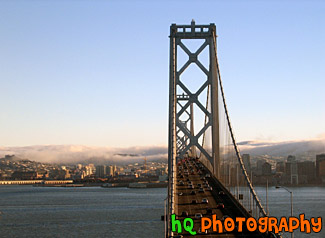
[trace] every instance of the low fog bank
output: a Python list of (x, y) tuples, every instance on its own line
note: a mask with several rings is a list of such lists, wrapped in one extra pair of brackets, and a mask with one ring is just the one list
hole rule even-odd
[(148, 161), (156, 161), (158, 160), (167, 161), (167, 147), (162, 146), (140, 147), (117, 148), (103, 147), (95, 147), (79, 145), (36, 145), (38, 146), (15, 147), (0, 147), (0, 156), (2, 157), (7, 154), (12, 155), (13, 154), (22, 159), (26, 159), (46, 163), (61, 163), (65, 164), (88, 163), (100, 164), (107, 163), (124, 164), (130, 162), (135, 162), (142, 161), (146, 157)]
[[(79, 145), (36, 145), (38, 146), (15, 147), (0, 147), (0, 157), (4, 157), (4, 155), (15, 155), (20, 158), (46, 163), (55, 163), (70, 164), (83, 163), (106, 164), (110, 163), (119, 164), (123, 164), (131, 162), (143, 162), (143, 160), (146, 156), (147, 161), (167, 161), (167, 146), (145, 146), (122, 148), (99, 147), (95, 147)], [(295, 155), (297, 156), (315, 158), (315, 154), (325, 153), (325, 139), (320, 139), (299, 141), (272, 142), (252, 141), (247, 141), (238, 143), (241, 153), (248, 153), (254, 156), (260, 155), (281, 156)]]
[(294, 155), (298, 157), (308, 157), (315, 158), (316, 154), (325, 153), (325, 141), (324, 137), (319, 139), (308, 140), (298, 141), (272, 142), (252, 141), (247, 141), (238, 143), (241, 153), (247, 153), (253, 156), (261, 155), (278, 156), (283, 156)]

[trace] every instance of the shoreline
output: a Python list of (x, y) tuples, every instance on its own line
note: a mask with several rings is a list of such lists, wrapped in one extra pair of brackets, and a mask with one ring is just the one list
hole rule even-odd
[(163, 188), (168, 186), (167, 182), (154, 181), (136, 182), (113, 183), (33, 183), (35, 182), (28, 183), (28, 181), (24, 182), (26, 183), (10, 183), (0, 184), (0, 188), (2, 186), (10, 186), (31, 185), (34, 187), (69, 187), (67, 188), (76, 187), (93, 187), (112, 188), (122, 187), (133, 188)]

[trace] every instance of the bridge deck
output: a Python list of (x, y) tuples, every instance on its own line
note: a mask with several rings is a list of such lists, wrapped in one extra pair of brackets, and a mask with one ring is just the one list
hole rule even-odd
[[(182, 221), (187, 217), (182, 216), (182, 212), (188, 212), (188, 216), (194, 220), (194, 229), (197, 233), (196, 237), (220, 237), (224, 238), (237, 237), (267, 237), (257, 232), (250, 232), (246, 230), (240, 233), (236, 230), (230, 233), (221, 233), (213, 232), (211, 228), (207, 234), (199, 234), (199, 230), (201, 219), (195, 219), (195, 214), (200, 213), (205, 217), (209, 217), (212, 221), (212, 215), (207, 213), (207, 208), (212, 209), (212, 214), (216, 214), (217, 219), (222, 219), (222, 217), (226, 215), (234, 219), (237, 217), (245, 217), (249, 216), (242, 209), (238, 209), (238, 204), (236, 204), (225, 189), (216, 179), (212, 177), (207, 169), (202, 165), (194, 160), (188, 160), (183, 162), (177, 166), (177, 182), (176, 191), (177, 195), (176, 218)], [(194, 237), (186, 231), (184, 231), (180, 234), (184, 237)], [(204, 184), (205, 180), (209, 184), (207, 185), (213, 189), (210, 192)], [(202, 185), (204, 192), (199, 192), (198, 184)], [(204, 198), (208, 199), (208, 203), (201, 203)], [(189, 188), (190, 180), (194, 188)], [(197, 204), (192, 203), (193, 200), (197, 200)], [(218, 207), (218, 204), (223, 204), (225, 208), (222, 208), (222, 205)], [(206, 173), (210, 175), (210, 177), (205, 177)], [(190, 193), (195, 190), (195, 195)], [(203, 172), (200, 175), (198, 171)]]

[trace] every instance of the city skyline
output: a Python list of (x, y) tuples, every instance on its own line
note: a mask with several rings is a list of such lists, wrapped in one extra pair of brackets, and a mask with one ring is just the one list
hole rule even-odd
[(0, 96), (0, 105), (3, 111), (0, 118), (1, 132), (1, 146), (20, 146), (54, 144), (74, 144), (116, 147), (167, 145), (168, 81), (169, 26), (173, 23), (189, 24), (193, 17), (198, 24), (216, 23), (218, 35), (218, 55), (228, 107), (237, 140), (290, 141), (325, 137), (325, 120), (324, 67), (325, 43), (324, 16), (325, 4), (317, 1), (299, 1), (294, 5), (289, 1), (259, 3), (255, 1), (233, 4), (220, 1), (211, 4), (211, 8), (195, 3), (188, 7), (181, 1), (174, 4), (176, 12), (170, 12), (169, 2), (149, 3), (142, 5), (135, 2), (100, 2), (94, 5), (89, 1), (76, 2), (36, 1), (30, 2), (2, 1), (0, 11), (0, 27), (3, 33), (0, 42), (1, 58), (0, 78), (3, 90)]

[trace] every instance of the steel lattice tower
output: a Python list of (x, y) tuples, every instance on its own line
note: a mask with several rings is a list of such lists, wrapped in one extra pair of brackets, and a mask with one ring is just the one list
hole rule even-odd
[[(190, 25), (180, 25), (172, 24), (170, 28), (170, 71), (169, 94), (169, 130), (168, 153), (169, 185), (168, 198), (169, 215), (174, 213), (175, 201), (175, 195), (176, 162), (178, 158), (182, 158), (187, 154), (192, 157), (196, 157), (197, 149), (201, 154), (200, 159), (210, 170), (216, 178), (219, 178), (220, 163), (219, 134), (218, 88), (218, 68), (216, 50), (216, 28), (215, 24), (205, 25), (196, 25), (193, 19)], [(206, 75), (206, 79), (196, 92), (191, 92), (188, 87), (180, 77), (188, 67), (192, 63), (197, 65), (200, 69)], [(194, 104), (204, 113), (206, 120), (203, 128), (195, 134), (193, 127), (195, 117), (193, 109)], [(212, 150), (208, 152), (199, 142), (199, 138), (209, 129), (211, 129)], [(191, 52), (182, 41), (184, 39), (199, 39), (204, 40), (203, 44), (198, 48), (196, 52)], [(177, 70), (177, 50), (178, 46), (188, 55), (188, 61)], [(207, 46), (209, 50), (209, 67), (208, 69), (199, 61), (198, 56)], [(204, 90), (207, 90), (211, 101), (211, 106), (210, 110), (197, 99)], [(189, 117), (182, 121), (180, 118), (184, 113)], [(183, 93), (179, 94), (177, 88), (181, 88)]]

